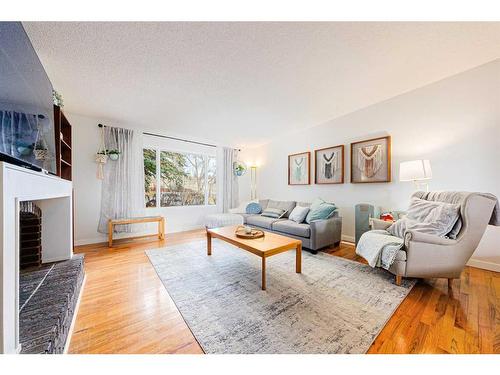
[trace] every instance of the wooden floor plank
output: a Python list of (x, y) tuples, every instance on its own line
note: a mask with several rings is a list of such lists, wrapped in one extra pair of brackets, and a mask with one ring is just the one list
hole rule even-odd
[[(72, 353), (204, 353), (200, 347), (162, 284), (144, 252), (145, 250), (193, 241), (205, 241), (205, 232), (200, 230), (167, 235), (166, 241), (154, 240), (149, 242), (142, 240), (125, 241), (117, 240), (111, 250), (104, 244), (79, 246), (75, 249), (75, 253), (86, 253), (85, 266), (87, 278), (69, 350)], [(460, 280), (454, 280), (452, 289), (448, 291), (446, 279), (420, 280), (387, 323), (368, 351), (374, 353), (500, 353), (500, 273), (466, 267)], [(337, 247), (326, 249), (325, 253), (365, 263), (355, 252), (353, 246), (346, 242)]]

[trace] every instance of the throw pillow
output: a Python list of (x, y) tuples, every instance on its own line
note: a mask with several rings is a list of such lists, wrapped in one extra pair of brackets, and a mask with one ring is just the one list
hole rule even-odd
[(310, 209), (307, 207), (296, 206), (292, 211), (289, 216), (289, 219), (296, 222), (300, 224), (300, 223), (304, 222), (305, 219)]
[(286, 212), (285, 210), (276, 208), (271, 208), (268, 207), (262, 212), (261, 216), (269, 217), (278, 219), (282, 217), (283, 217)]
[(295, 207), (296, 203), (295, 201), (279, 201), (269, 200), (266, 209), (268, 208), (279, 209), (283, 209), (285, 212), (284, 217), (288, 217), (289, 214), (292, 210)]
[(251, 202), (246, 207), (246, 213), (249, 214), (259, 214), (262, 212), (262, 208), (259, 203)]
[(331, 217), (336, 209), (336, 207), (334, 204), (328, 203), (320, 198), (316, 198), (311, 205), (310, 210), (306, 217), (306, 223), (310, 224), (311, 222), (321, 220), (325, 220)]
[(460, 205), (441, 202), (429, 201), (417, 198), (413, 198), (407, 213), (406, 217), (395, 222), (388, 230), (392, 235), (403, 238), (407, 230), (413, 230), (441, 237), (445, 237), (454, 228), (459, 216)]

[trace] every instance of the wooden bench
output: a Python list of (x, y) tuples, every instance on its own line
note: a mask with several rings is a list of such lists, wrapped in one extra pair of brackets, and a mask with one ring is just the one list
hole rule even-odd
[[(111, 248), (113, 244), (113, 234), (115, 225), (119, 225), (136, 224), (143, 223), (158, 222), (158, 238), (162, 241), (165, 237), (165, 218), (162, 216), (150, 216), (148, 217), (136, 217), (132, 218), (110, 219), (108, 221), (108, 244)], [(149, 237), (154, 235), (143, 235), (145, 236), (127, 237), (127, 239), (131, 238), (133, 239)]]

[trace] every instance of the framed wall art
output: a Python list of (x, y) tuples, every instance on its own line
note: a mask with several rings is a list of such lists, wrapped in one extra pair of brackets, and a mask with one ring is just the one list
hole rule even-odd
[(339, 184), (344, 183), (344, 145), (339, 145), (331, 147), (315, 150), (315, 184)]
[(310, 184), (310, 152), (306, 152), (302, 153), (294, 154), (288, 156), (288, 185), (306, 185)]
[(351, 143), (351, 183), (366, 183), (387, 182), (391, 182), (391, 136), (377, 138)]

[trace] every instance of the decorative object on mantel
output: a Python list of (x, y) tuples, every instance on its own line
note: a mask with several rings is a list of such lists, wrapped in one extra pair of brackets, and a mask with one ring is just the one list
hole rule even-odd
[(101, 125), (100, 128), (100, 145), (95, 157), (95, 161), (98, 165), (97, 170), (97, 175), (96, 175), (98, 179), (103, 180), (104, 178), (104, 164), (106, 164), (107, 160), (108, 157), (104, 139), (104, 129)]
[(408, 181), (413, 181), (415, 185), (415, 190), (420, 190), (423, 184), (427, 193), (429, 189), (428, 183), (419, 181), (431, 180), (432, 176), (432, 172), (430, 162), (429, 160), (415, 160), (413, 161), (400, 162), (400, 167), (399, 180), (403, 182)]
[(239, 177), (243, 176), (246, 172), (247, 170), (247, 166), (245, 162), (241, 161), (236, 161), (233, 163), (233, 167), (234, 175), (238, 177)]
[(361, 141), (351, 143), (351, 183), (366, 183), (387, 182), (391, 182), (391, 136), (387, 136)]
[(47, 142), (46, 142), (41, 124), (40, 124), (38, 116), (35, 116), (37, 121), (37, 133), (33, 152), (36, 160), (43, 160), (41, 161), (49, 160), (51, 156), (49, 151)]
[(64, 101), (62, 95), (55, 90), (52, 91), (53, 97), (53, 104), (62, 108), (64, 107)]
[(304, 153), (293, 154), (288, 156), (288, 185), (310, 185), (310, 152), (302, 152)]
[(235, 235), (240, 238), (247, 239), (254, 239), (261, 238), (265, 236), (264, 232), (261, 230), (256, 229), (249, 226), (240, 225), (236, 228), (235, 233)]
[(315, 184), (339, 184), (344, 183), (344, 145), (339, 145), (331, 147), (315, 150)]

